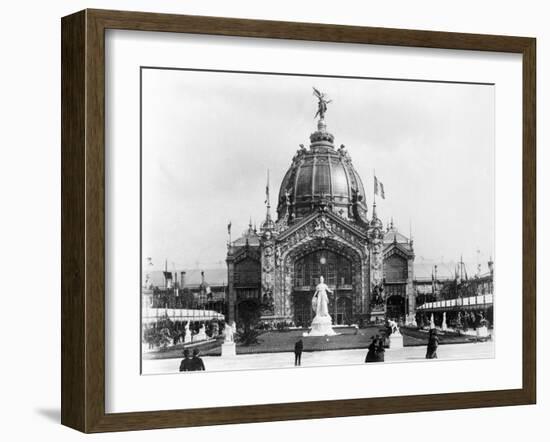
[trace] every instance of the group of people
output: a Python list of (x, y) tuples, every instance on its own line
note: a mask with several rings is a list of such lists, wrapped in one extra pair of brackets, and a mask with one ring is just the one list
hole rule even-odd
[(193, 348), (193, 358), (190, 357), (190, 350), (186, 347), (183, 352), (184, 359), (181, 361), (179, 370), (180, 372), (187, 371), (205, 371), (205, 366), (203, 360), (199, 356), (200, 352), (198, 348)]
[[(384, 339), (378, 335), (371, 337), (372, 341), (368, 347), (368, 351), (366, 356), (365, 363), (378, 362), (384, 362), (385, 350)], [(439, 340), (436, 329), (430, 329), (427, 346), (426, 359), (437, 359), (437, 349), (439, 345)]]
[[(190, 358), (190, 350), (186, 347), (183, 351), (184, 359), (181, 361), (179, 371), (205, 371), (205, 366), (203, 360), (199, 356), (200, 352), (198, 348), (194, 348)], [(366, 356), (365, 363), (380, 362), (384, 362), (385, 354), (385, 350), (384, 339), (379, 335), (371, 337), (371, 342), (368, 347), (368, 351)], [(439, 340), (436, 329), (431, 329), (429, 333), (427, 349), (426, 355), (426, 359), (437, 359), (437, 349), (439, 344)], [(301, 366), (301, 358), (304, 347), (302, 338), (295, 343), (294, 350), (295, 359), (294, 366)]]
[(384, 340), (378, 335), (371, 337), (371, 342), (368, 347), (368, 351), (366, 356), (365, 363), (378, 362), (384, 362), (385, 352), (384, 344)]

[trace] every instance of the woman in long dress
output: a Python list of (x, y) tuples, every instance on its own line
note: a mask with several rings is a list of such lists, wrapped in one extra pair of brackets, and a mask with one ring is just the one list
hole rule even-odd
[(320, 275), (320, 283), (316, 287), (316, 291), (313, 297), (313, 306), (317, 317), (318, 316), (329, 316), (328, 309), (328, 297), (327, 292), (332, 295), (332, 292), (324, 282), (324, 277)]
[(439, 338), (437, 336), (437, 332), (435, 328), (431, 328), (429, 334), (428, 343), (427, 348), (426, 359), (437, 359), (437, 350), (439, 342)]

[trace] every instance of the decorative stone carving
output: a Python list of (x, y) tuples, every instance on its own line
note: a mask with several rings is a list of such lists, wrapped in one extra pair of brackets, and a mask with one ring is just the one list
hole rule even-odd
[[(353, 312), (358, 313), (363, 312), (365, 307), (366, 291), (365, 282), (368, 276), (368, 249), (365, 238), (363, 244), (358, 240), (352, 242), (337, 234), (337, 224), (324, 217), (326, 224), (322, 220), (323, 216), (313, 220), (279, 241), (275, 249), (275, 292), (277, 296), (275, 300), (275, 314), (292, 317), (293, 313), (291, 298), (292, 294), (294, 275), (294, 263), (302, 257), (319, 249), (328, 249), (346, 257), (352, 263), (354, 278), (352, 282), (354, 295)], [(329, 228), (333, 234), (327, 236), (313, 234), (316, 232)]]
[(382, 284), (377, 284), (372, 288), (371, 305), (371, 309), (374, 310), (383, 310), (384, 308), (385, 300), (384, 289)]
[(274, 274), (276, 263), (275, 265), (274, 246), (273, 241), (264, 235), (264, 237), (261, 243), (261, 248), (262, 278), (261, 282), (262, 286), (262, 296), (261, 300), (262, 304), (262, 312), (265, 316), (273, 313), (273, 308), (272, 295), (274, 288)]
[(281, 265), (281, 248), (279, 247), (278, 246), (275, 250), (275, 265), (276, 267), (280, 267)]
[(302, 231), (307, 234), (308, 232), (312, 237), (317, 237), (326, 238), (331, 236), (332, 232), (332, 226), (325, 216), (315, 219), (312, 228)]

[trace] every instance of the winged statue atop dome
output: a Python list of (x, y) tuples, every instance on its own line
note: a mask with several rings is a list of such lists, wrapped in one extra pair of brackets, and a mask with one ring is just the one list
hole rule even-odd
[(324, 116), (327, 110), (327, 105), (333, 101), (331, 100), (327, 100), (327, 98), (326, 94), (321, 92), (313, 86), (313, 91), (314, 95), (318, 98), (318, 108), (317, 112), (314, 117), (320, 116), (320, 119), (324, 119)]

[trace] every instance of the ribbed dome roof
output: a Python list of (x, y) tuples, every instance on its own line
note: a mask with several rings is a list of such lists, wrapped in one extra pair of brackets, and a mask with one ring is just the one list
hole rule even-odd
[(366, 202), (363, 184), (357, 172), (352, 165), (351, 159), (342, 145), (337, 151), (334, 147), (334, 136), (327, 132), (325, 123), (322, 118), (318, 124), (318, 130), (310, 136), (311, 144), (309, 150), (302, 146), (294, 158), (291, 166), (287, 172), (280, 187), (278, 208), (277, 209), (279, 217), (283, 216), (288, 200), (292, 207), (293, 214), (298, 218), (305, 216), (315, 210), (321, 205), (346, 218), (353, 219), (355, 215), (351, 209), (355, 200), (361, 213), (366, 214)]

